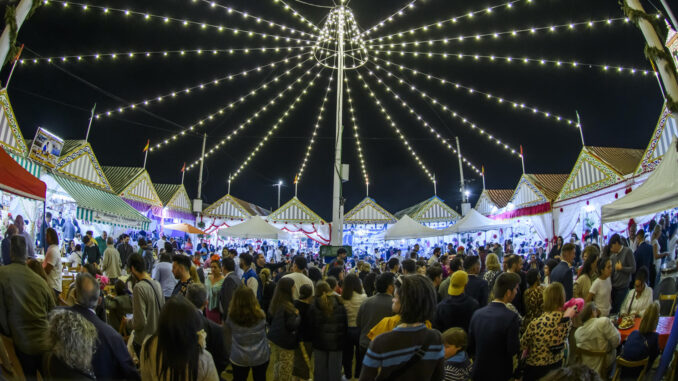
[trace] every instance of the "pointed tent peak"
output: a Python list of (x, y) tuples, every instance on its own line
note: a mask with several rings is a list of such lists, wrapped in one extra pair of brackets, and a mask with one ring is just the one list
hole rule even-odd
[(524, 174), (524, 178), (531, 182), (546, 198), (549, 202), (555, 200), (562, 189), (569, 176), (568, 174)]
[(429, 238), (443, 235), (442, 231), (430, 228), (421, 224), (413, 219), (408, 215), (404, 215), (399, 221), (394, 224), (385, 232), (384, 239), (387, 240), (415, 239), (420, 238)]
[(514, 190), (512, 189), (487, 189), (482, 193), (486, 193), (488, 197), (498, 208), (502, 208), (506, 206), (510, 200)]
[(66, 139), (62, 142), (64, 143), (62, 147), (60, 158), (66, 156), (67, 156), (77, 150), (86, 145), (90, 146), (89, 143), (83, 139), (80, 140), (76, 139)]
[(494, 220), (484, 216), (474, 209), (470, 209), (466, 215), (454, 225), (444, 230), (445, 234), (463, 233), (480, 232), (500, 229), (509, 227), (510, 224)]
[(229, 194), (227, 194), (210, 205), (205, 207), (203, 214), (211, 217), (227, 219), (245, 219), (254, 216), (265, 216), (271, 213), (268, 210), (256, 205), (237, 198)]
[(625, 176), (633, 173), (637, 167), (642, 157), (644, 150), (640, 149), (627, 148), (609, 147), (585, 146), (585, 150), (616, 172), (621, 176)]
[(227, 228), (219, 230), (218, 235), (222, 237), (240, 238), (249, 239), (271, 239), (278, 240), (290, 238), (290, 234), (273, 226), (269, 223), (261, 216), (253, 216), (244, 222)]
[(114, 191), (112, 187), (89, 142), (82, 140), (65, 140), (60, 156), (55, 168), (57, 172), (86, 184), (91, 185), (109, 191)]
[(165, 207), (178, 191), (182, 188), (182, 184), (153, 184), (157, 194), (164, 207)]
[(407, 215), (416, 221), (421, 222), (441, 222), (452, 221), (460, 219), (461, 217), (457, 212), (446, 204), (445, 204), (443, 200), (437, 196), (434, 196), (411, 207), (409, 207), (394, 214), (396, 218), (400, 219)]
[(273, 212), (268, 217), (269, 221), (277, 222), (296, 223), (319, 223), (324, 224), (326, 223), (321, 217), (300, 201), (297, 197), (293, 197), (292, 199)]
[(344, 218), (344, 223), (353, 224), (391, 224), (396, 222), (397, 220), (393, 215), (378, 204), (377, 204), (375, 200), (369, 197), (366, 197), (357, 205), (347, 213)]
[(104, 166), (103, 169), (107, 177), (112, 188), (115, 193), (120, 193), (134, 180), (144, 172), (146, 171), (143, 167), (130, 167), (108, 166)]
[(6, 148), (7, 152), (21, 156), (26, 156), (28, 153), (28, 147), (29, 147), (24, 139), (13, 111), (6, 88), (0, 90), (0, 106), (3, 108), (0, 111), (0, 147)]
[(659, 165), (664, 155), (667, 151), (674, 137), (678, 136), (678, 116), (672, 114), (665, 102), (650, 141), (635, 172), (637, 174), (649, 172)]

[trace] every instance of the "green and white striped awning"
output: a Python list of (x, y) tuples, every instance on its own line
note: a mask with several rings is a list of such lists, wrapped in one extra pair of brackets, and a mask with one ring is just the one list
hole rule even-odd
[(77, 218), (85, 221), (108, 224), (112, 226), (135, 229), (147, 230), (151, 221), (141, 214), (117, 195), (74, 181), (58, 175), (54, 174), (54, 180), (77, 202)]
[(11, 157), (25, 169), (29, 172), (35, 177), (40, 178), (42, 168), (43, 167), (27, 158), (8, 152)]

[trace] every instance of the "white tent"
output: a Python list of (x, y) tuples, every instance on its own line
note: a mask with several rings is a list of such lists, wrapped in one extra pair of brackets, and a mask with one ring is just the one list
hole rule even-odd
[(290, 235), (284, 231), (276, 228), (267, 222), (260, 216), (253, 216), (249, 219), (242, 223), (219, 231), (218, 236), (225, 237), (251, 239), (257, 238), (260, 239), (274, 239), (278, 240), (285, 239), (289, 239)]
[(494, 220), (484, 216), (474, 209), (470, 209), (465, 216), (454, 225), (444, 230), (443, 231), (445, 235), (449, 235), (457, 233), (483, 232), (485, 231), (496, 230), (509, 227), (509, 224)]
[(602, 220), (604, 223), (626, 219), (660, 212), (677, 207), (678, 207), (678, 144), (675, 137), (660, 164), (643, 184), (624, 197), (602, 207)]
[(387, 230), (384, 237), (385, 240), (391, 240), (410, 239), (435, 237), (444, 235), (441, 230), (432, 229), (421, 224), (412, 219), (408, 215), (404, 215), (401, 219)]

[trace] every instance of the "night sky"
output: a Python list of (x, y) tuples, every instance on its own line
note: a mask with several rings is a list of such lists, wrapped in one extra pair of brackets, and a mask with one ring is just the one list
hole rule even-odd
[[(73, 5), (66, 7), (56, 0), (43, 7), (22, 27), (17, 41), (26, 45), (23, 58), (119, 53), (119, 57), (21, 65), (15, 71), (8, 91), (24, 137), (31, 139), (39, 125), (66, 139), (84, 139), (92, 105), (102, 112), (176, 91), (300, 53), (212, 53), (207, 50), (299, 46), (295, 42), (276, 41), (193, 26), (113, 12)], [(391, 54), (377, 56), (396, 63), (572, 119), (579, 112), (587, 145), (645, 148), (659, 116), (663, 100), (654, 76), (579, 66), (481, 60)], [(146, 139), (156, 144), (286, 71), (288, 66), (280, 65), (210, 87), (95, 120), (89, 139), (102, 165), (142, 166)], [(474, 54), (571, 61), (652, 70), (643, 53), (645, 41), (635, 25), (620, 21), (583, 26), (494, 38), (456, 40), (443, 44), (407, 46), (406, 51)], [(569, 173), (582, 146), (578, 130), (571, 126), (473, 94), (390, 67), (394, 73), (460, 113), (512, 147), (524, 146), (527, 173)], [(392, 213), (433, 196), (433, 186), (374, 105), (354, 71), (348, 71), (373, 198)], [(277, 194), (273, 184), (283, 180), (282, 203), (294, 196), (293, 179), (303, 159), (328, 80), (328, 69), (233, 183), (232, 195), (275, 210)], [(481, 34), (602, 19), (624, 17), (617, 1), (587, 0), (537, 0), (516, 2), (512, 8), (500, 7), (491, 13), (459, 18), (456, 24), (447, 23), (394, 41), (410, 41)], [(485, 165), (487, 188), (514, 188), (521, 174), (521, 161), (396, 81), (374, 71), (447, 140), (459, 135), (463, 155), (478, 167)], [(148, 156), (148, 169), (154, 183), (179, 183), (181, 164), (199, 159), (202, 131), (208, 134), (208, 149), (245, 120), (307, 68), (309, 64), (230, 111)], [(359, 70), (423, 162), (438, 179), (438, 195), (456, 209), (460, 209), (459, 174), (456, 158), (372, 78), (367, 77), (367, 69), (374, 70), (373, 62)], [(226, 193), (228, 176), (242, 164), (293, 98), (289, 94), (205, 161), (203, 199), (210, 204)], [(202, 1), (178, 0), (94, 0), (87, 3), (255, 31), (300, 37), (226, 11)], [(335, 102), (329, 99), (312, 154), (299, 187), (299, 199), (329, 221), (331, 214), (332, 174)], [(421, 0), (394, 21), (371, 35), (375, 37), (445, 20), (504, 2), (500, 0), (469, 1)], [(345, 184), (346, 212), (364, 198), (365, 190), (348, 112), (345, 108), (344, 162), (351, 165), (350, 181)], [(220, 3), (300, 30), (311, 31), (273, 0), (214, 0)], [(350, 4), (362, 29), (367, 29), (408, 3), (400, 0), (352, 0)], [(315, 23), (320, 23), (330, 10), (312, 7), (289, 0), (289, 4)], [(126, 52), (205, 49), (201, 56), (195, 53), (126, 57)], [(465, 167), (474, 205), (483, 185), (480, 179)], [(187, 172), (185, 183), (192, 199), (197, 191), (198, 170)], [(309, 0), (317, 4), (332, 5), (331, 0)], [(289, 93), (296, 97), (305, 82)], [(657, 12), (649, 2), (644, 2), (647, 11)], [(5, 67), (0, 78), (5, 82), (9, 71)]]

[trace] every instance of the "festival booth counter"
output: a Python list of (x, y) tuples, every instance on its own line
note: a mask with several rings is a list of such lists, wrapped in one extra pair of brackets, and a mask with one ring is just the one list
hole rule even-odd
[(103, 169), (106, 176), (109, 181), (114, 193), (121, 197), (123, 200), (143, 215), (151, 220), (150, 231), (157, 231), (163, 218), (163, 204), (159, 197), (148, 173), (145, 168), (139, 167), (126, 167), (104, 166)]
[(500, 210), (506, 207), (514, 192), (514, 189), (484, 189), (476, 203), (475, 210), (484, 216), (488, 216), (496, 213)]
[(168, 236), (184, 236), (178, 231), (174, 231), (170, 229), (166, 233), (165, 224), (183, 224), (194, 225), (196, 221), (195, 215), (192, 213), (191, 202), (187, 192), (183, 184), (153, 184), (157, 194), (163, 206), (162, 212), (161, 225), (162, 233)]
[(372, 198), (366, 197), (357, 205), (344, 215), (344, 236), (343, 240), (344, 245), (352, 246), (363, 249), (369, 253), (368, 249), (377, 245), (384, 240), (384, 234), (388, 227), (396, 223), (397, 219), (382, 207)]
[(568, 177), (568, 174), (523, 174), (509, 202), (502, 212), (490, 217), (496, 220), (501, 220), (512, 225), (511, 234), (514, 248), (518, 251), (524, 246), (534, 247), (538, 243), (543, 243), (545, 247), (554, 234), (554, 228), (552, 216), (552, 204), (560, 192)]
[(290, 243), (300, 249), (309, 249), (313, 250), (318, 249), (320, 245), (328, 245), (330, 241), (332, 226), (327, 223), (317, 214), (304, 204), (298, 198), (294, 197), (268, 216), (268, 221), (278, 228), (291, 234), (292, 237)]

